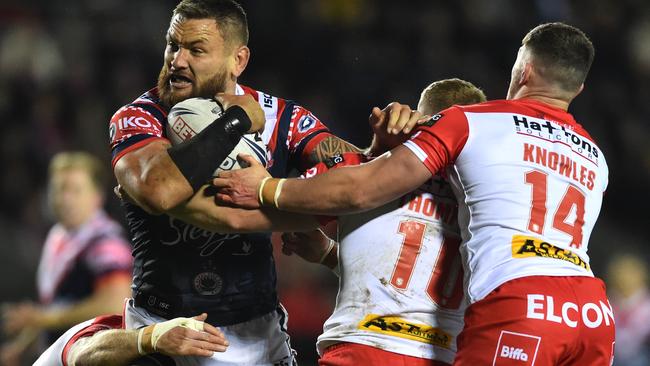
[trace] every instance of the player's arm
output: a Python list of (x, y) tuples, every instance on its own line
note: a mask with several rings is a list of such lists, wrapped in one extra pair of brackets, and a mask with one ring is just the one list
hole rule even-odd
[(337, 275), (339, 274), (336, 269), (338, 265), (338, 250), (339, 246), (336, 241), (328, 237), (320, 229), (307, 232), (287, 232), (282, 234), (282, 253), (289, 256), (295, 254), (310, 263), (321, 264), (333, 270)]
[(365, 153), (365, 149), (361, 149), (350, 143), (332, 134), (327, 132), (322, 138), (306, 156), (303, 160), (304, 166), (311, 167), (334, 156), (346, 153)]
[(464, 112), (459, 107), (452, 107), (438, 114), (419, 126), (408, 141), (376, 159), (360, 166), (340, 168), (309, 179), (281, 179), (269, 178), (262, 166), (250, 159), (251, 167), (240, 170), (220, 173), (213, 181), (213, 185), (220, 190), (216, 197), (220, 202), (247, 208), (256, 208), (262, 206), (274, 206), (286, 211), (329, 215), (336, 215), (363, 211), (379, 206), (413, 190), (426, 181), (441, 169), (453, 163), (463, 150), (469, 134), (469, 126)]
[[(413, 190), (431, 178), (432, 174), (416, 155), (404, 146), (398, 147), (368, 163), (359, 166), (338, 168), (309, 179), (268, 179), (262, 187), (262, 180), (268, 176), (261, 165), (251, 161), (251, 168), (221, 173), (213, 181), (214, 186), (220, 190), (216, 198), (227, 204), (235, 204), (241, 207), (257, 208), (261, 204), (274, 206), (276, 201), (278, 209), (294, 212), (329, 215), (335, 215), (365, 211), (396, 199), (402, 195)], [(260, 189), (262, 193), (262, 203), (258, 198)]]
[(82, 366), (108, 365), (119, 366), (126, 365), (140, 356), (137, 346), (138, 330), (115, 329), (99, 331), (91, 336), (80, 338), (70, 346), (66, 356), (66, 361), (67, 365)]
[[(403, 142), (408, 137), (408, 133), (413, 129), (422, 118), (422, 113), (412, 110), (409, 106), (393, 102), (383, 109), (375, 107), (370, 114), (369, 122), (374, 134), (371, 146), (365, 149), (361, 149), (350, 143), (330, 133), (320, 121), (308, 111), (300, 106), (293, 112), (292, 123), (293, 127), (292, 140), (289, 146), (297, 145), (293, 150), (302, 150), (301, 159), (302, 171), (335, 156), (347, 153), (359, 153), (371, 156), (378, 156)], [(303, 130), (303, 123), (305, 116), (310, 116), (315, 122), (312, 128)]]
[(189, 199), (211, 176), (214, 171), (232, 150), (244, 133), (261, 129), (264, 125), (265, 119), (258, 103), (250, 96), (221, 95), (220, 99), (226, 111), (220, 118), (189, 141), (172, 147), (168, 140), (162, 138), (156, 139), (148, 138), (140, 142), (145, 145), (134, 144), (127, 152), (120, 156), (114, 166), (114, 171), (119, 184), (135, 203), (150, 213), (163, 213)]
[(295, 212), (318, 214), (342, 214), (359, 212), (374, 208), (398, 198), (405, 193), (412, 191), (431, 178), (432, 174), (412, 152), (403, 146), (399, 146), (393, 150), (370, 162), (356, 167), (343, 167), (312, 178), (303, 180), (293, 179), (285, 180), (277, 201), (279, 209)]
[(224, 352), (229, 344), (222, 332), (204, 321), (207, 317), (206, 313), (193, 318), (177, 318), (161, 323), (154, 324), (141, 329), (128, 330), (118, 329), (101, 331), (89, 337), (81, 338), (74, 343), (65, 356), (69, 365), (101, 366), (108, 365), (120, 366), (125, 365), (142, 355), (157, 352), (170, 356), (194, 356), (211, 357), (214, 352)]
[(313, 216), (279, 211), (272, 209), (258, 209), (248, 210), (230, 207), (220, 206), (215, 203), (213, 194), (206, 194), (207, 185), (200, 189), (187, 203), (172, 209), (167, 213), (171, 216), (193, 225), (210, 231), (224, 233), (238, 233), (272, 231), (301, 231), (313, 229), (318, 227), (318, 221)]

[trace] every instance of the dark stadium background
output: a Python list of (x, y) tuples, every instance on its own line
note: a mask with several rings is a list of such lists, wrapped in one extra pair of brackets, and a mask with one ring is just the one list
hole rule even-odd
[[(650, 2), (642, 0), (538, 0), (382, 1), (360, 0), (242, 0), (249, 16), (252, 58), (241, 82), (269, 93), (298, 101), (319, 116), (334, 132), (362, 147), (371, 139), (366, 119), (372, 106), (383, 106), (394, 99), (415, 107), (422, 88), (435, 79), (454, 77), (465, 78), (483, 89), (491, 100), (505, 97), (511, 66), (523, 35), (540, 22), (560, 20), (576, 25), (590, 35), (596, 47), (596, 58), (584, 91), (570, 107), (579, 122), (586, 126), (607, 156), (610, 170), (610, 183), (600, 218), (589, 244), (594, 273), (603, 275), (610, 256), (628, 250), (648, 259), (647, 239), (650, 174), (650, 87)], [(0, 302), (35, 298), (34, 274), (43, 238), (51, 223), (44, 203), (47, 162), (54, 153), (66, 149), (85, 149), (100, 155), (109, 164), (107, 121), (115, 110), (154, 85), (161, 64), (165, 30), (175, 1), (147, 0), (3, 0), (0, 7), (0, 160), (3, 171), (0, 175)], [(290, 313), (290, 328), (303, 365), (313, 363), (315, 338), (334, 301), (337, 280), (327, 271), (278, 255), (281, 295)], [(112, 195), (108, 207), (115, 217), (122, 215)]]

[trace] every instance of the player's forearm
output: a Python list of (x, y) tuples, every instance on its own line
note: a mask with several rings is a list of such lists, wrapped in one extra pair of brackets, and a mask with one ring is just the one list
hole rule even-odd
[[(308, 179), (291, 179), (284, 181), (282, 186), (269, 194), (269, 190), (263, 190), (264, 205), (274, 201), (273, 197), (278, 192), (278, 207), (282, 210), (304, 213), (332, 215), (346, 214), (364, 211), (374, 208), (398, 198), (402, 195), (411, 191), (430, 179), (431, 174), (418, 158), (405, 147), (401, 146), (368, 163), (353, 167), (342, 167)], [(274, 184), (270, 184), (271, 190)]]
[(278, 207), (282, 210), (301, 213), (335, 215), (358, 212), (367, 209), (370, 203), (367, 199), (368, 195), (363, 184), (365, 175), (354, 172), (347, 174), (348, 168), (340, 168), (321, 175), (307, 179), (286, 179), (281, 187), (281, 193), (278, 197)]
[(205, 195), (205, 187), (198, 192), (185, 204), (180, 205), (169, 212), (171, 216), (198, 227), (210, 231), (222, 233), (239, 233), (269, 231), (299, 231), (312, 229), (318, 226), (317, 220), (313, 217), (285, 212), (280, 212), (272, 210), (246, 210), (219, 206), (215, 204), (213, 196)]
[(122, 157), (115, 165), (115, 174), (118, 182), (133, 201), (146, 211), (153, 214), (163, 213), (182, 203), (191, 197), (194, 192), (192, 188), (171, 159), (166, 149), (170, 146), (166, 141), (160, 140), (151, 143)]
[(138, 330), (107, 330), (95, 334), (84, 342), (75, 345), (70, 351), (68, 359), (70, 364), (77, 366), (119, 366), (128, 365), (130, 361), (140, 357), (137, 347)]

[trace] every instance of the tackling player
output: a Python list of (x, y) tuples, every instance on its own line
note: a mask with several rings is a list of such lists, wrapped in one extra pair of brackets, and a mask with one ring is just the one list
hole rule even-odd
[(221, 331), (205, 322), (207, 313), (191, 318), (177, 318), (138, 329), (124, 329), (123, 317), (118, 315), (100, 316), (76, 325), (63, 334), (44, 352), (34, 364), (36, 366), (72, 366), (76, 365), (93, 366), (115, 365), (116, 366), (175, 365), (174, 361), (167, 356), (192, 356), (209, 357), (215, 352), (224, 352), (229, 344)]
[(429, 123), (418, 127), (408, 142), (368, 164), (332, 171), (310, 179), (262, 180), (268, 175), (258, 167), (223, 173), (223, 178), (214, 179), (214, 185), (223, 189), (219, 199), (246, 207), (275, 206), (285, 210), (308, 213), (337, 214), (367, 210), (390, 201), (416, 188), (443, 169), (447, 172), (459, 205), (459, 221), (463, 240), (461, 250), (465, 272), (465, 284), (470, 303), (465, 316), (465, 326), (458, 340), (457, 365), (493, 364), (498, 365), (523, 364), (547, 365), (568, 364), (609, 365), (612, 361), (614, 342), (614, 320), (603, 282), (593, 276), (587, 253), (588, 239), (599, 213), (608, 178), (608, 168), (603, 152), (585, 130), (567, 111), (570, 102), (581, 92), (594, 55), (593, 45), (582, 31), (562, 23), (547, 23), (534, 28), (524, 37), (512, 70), (507, 99), (467, 107), (455, 106), (433, 117)]
[[(457, 205), (449, 184), (441, 176), (435, 176), (420, 187), (397, 200), (365, 213), (338, 217), (338, 247), (318, 231), (310, 234), (295, 233), (283, 235), (283, 253), (288, 254), (295, 252), (310, 261), (336, 267), (340, 276), (339, 291), (334, 312), (324, 324), (324, 332), (318, 339), (317, 347), (321, 358), (318, 363), (322, 366), (387, 365), (447, 365), (453, 362), (456, 349), (456, 338), (463, 326), (463, 316), (466, 305), (463, 294), (463, 274), (458, 248), (460, 237), (457, 221)], [(432, 115), (455, 104), (464, 105), (484, 102), (486, 98), (482, 91), (470, 83), (457, 79), (449, 79), (434, 82), (423, 91), (417, 108), (421, 113)], [(320, 164), (307, 172), (305, 176), (312, 176), (334, 168), (352, 165), (365, 161), (364, 156), (348, 153)]]

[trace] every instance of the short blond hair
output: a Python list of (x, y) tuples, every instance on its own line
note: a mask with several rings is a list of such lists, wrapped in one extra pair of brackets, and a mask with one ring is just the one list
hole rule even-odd
[(429, 113), (437, 113), (454, 105), (467, 105), (485, 102), (487, 99), (483, 91), (471, 83), (467, 81), (456, 78), (451, 78), (437, 81), (432, 83), (423, 90), (421, 96), (420, 103), (430, 109)]
[(105, 167), (99, 159), (90, 153), (81, 151), (66, 151), (55, 154), (52, 158), (49, 165), (49, 174), (50, 178), (55, 174), (66, 170), (77, 169), (87, 172), (93, 184), (98, 191), (102, 191), (105, 187), (106, 183), (107, 175)]

